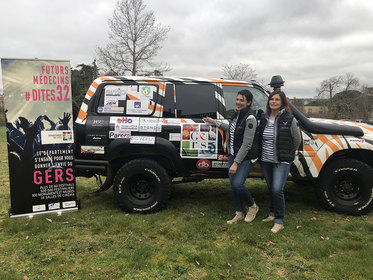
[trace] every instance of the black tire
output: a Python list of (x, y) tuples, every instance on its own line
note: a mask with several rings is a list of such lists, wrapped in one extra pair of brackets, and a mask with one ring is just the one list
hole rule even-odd
[(373, 169), (368, 165), (360, 161), (352, 159), (341, 159), (330, 163), (320, 175), (316, 185), (316, 194), (320, 202), (326, 209), (340, 213), (351, 215), (360, 215), (368, 213), (373, 208)]
[(114, 196), (120, 208), (127, 213), (141, 213), (145, 214), (158, 211), (163, 208), (170, 195), (170, 185), (169, 178), (165, 169), (155, 161), (147, 159), (136, 159), (127, 163), (118, 170), (115, 176), (113, 187)]

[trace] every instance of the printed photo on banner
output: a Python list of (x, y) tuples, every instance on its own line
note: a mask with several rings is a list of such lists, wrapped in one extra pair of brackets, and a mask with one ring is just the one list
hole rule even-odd
[(182, 124), (181, 157), (188, 158), (209, 158), (213, 159), (217, 158), (217, 134), (216, 127), (204, 124)]

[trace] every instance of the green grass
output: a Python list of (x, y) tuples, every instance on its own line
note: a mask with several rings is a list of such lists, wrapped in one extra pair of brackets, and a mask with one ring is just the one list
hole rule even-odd
[(95, 193), (96, 188), (94, 179), (77, 178), (77, 195), (82, 207), (79, 211), (64, 213), (60, 216), (54, 215), (37, 215), (32, 218), (8, 218), (7, 211), (10, 207), (5, 130), (0, 127), (0, 279), (278, 279), (373, 279), (373, 214), (357, 217), (344, 216), (320, 209), (311, 187), (300, 187), (291, 182), (286, 184), (286, 214), (285, 229), (276, 235), (270, 232), (271, 224), (260, 222), (268, 213), (269, 199), (265, 184), (262, 179), (248, 179), (247, 184), (260, 207), (259, 218), (250, 224), (244, 223), (228, 226), (225, 222), (234, 215), (234, 211), (228, 181), (224, 179), (210, 180), (173, 186), (171, 197), (164, 211), (149, 215), (127, 214), (120, 211), (114, 203), (111, 190), (103, 193)]

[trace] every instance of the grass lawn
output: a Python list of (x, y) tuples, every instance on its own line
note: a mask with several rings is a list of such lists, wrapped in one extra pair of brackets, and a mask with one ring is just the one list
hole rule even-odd
[(357, 217), (340, 215), (326, 211), (318, 206), (312, 187), (300, 187), (289, 181), (286, 186), (286, 212), (285, 229), (277, 234), (270, 233), (271, 223), (264, 223), (260, 220), (268, 214), (269, 197), (264, 181), (260, 179), (248, 179), (247, 183), (259, 207), (259, 218), (248, 224), (243, 222), (229, 226), (225, 222), (234, 215), (228, 179), (207, 180), (197, 183), (182, 184), (173, 186), (171, 197), (164, 211), (149, 215), (127, 214), (120, 211), (114, 202), (111, 189), (103, 193), (95, 193), (96, 188), (94, 179), (77, 178), (77, 195), (83, 207), (78, 211), (64, 213), (60, 216), (54, 215), (37, 215), (33, 218), (8, 218), (7, 211), (10, 207), (9, 188), (5, 128), (0, 127), (0, 279), (328, 279), (373, 279), (373, 213)]

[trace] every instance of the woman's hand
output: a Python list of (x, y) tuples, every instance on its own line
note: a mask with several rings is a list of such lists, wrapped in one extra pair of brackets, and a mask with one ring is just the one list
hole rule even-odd
[(229, 169), (229, 174), (235, 174), (237, 170), (238, 165), (236, 164), (238, 163), (234, 162)]
[(202, 119), (206, 122), (211, 123), (213, 122), (213, 119), (210, 117), (205, 117)]

